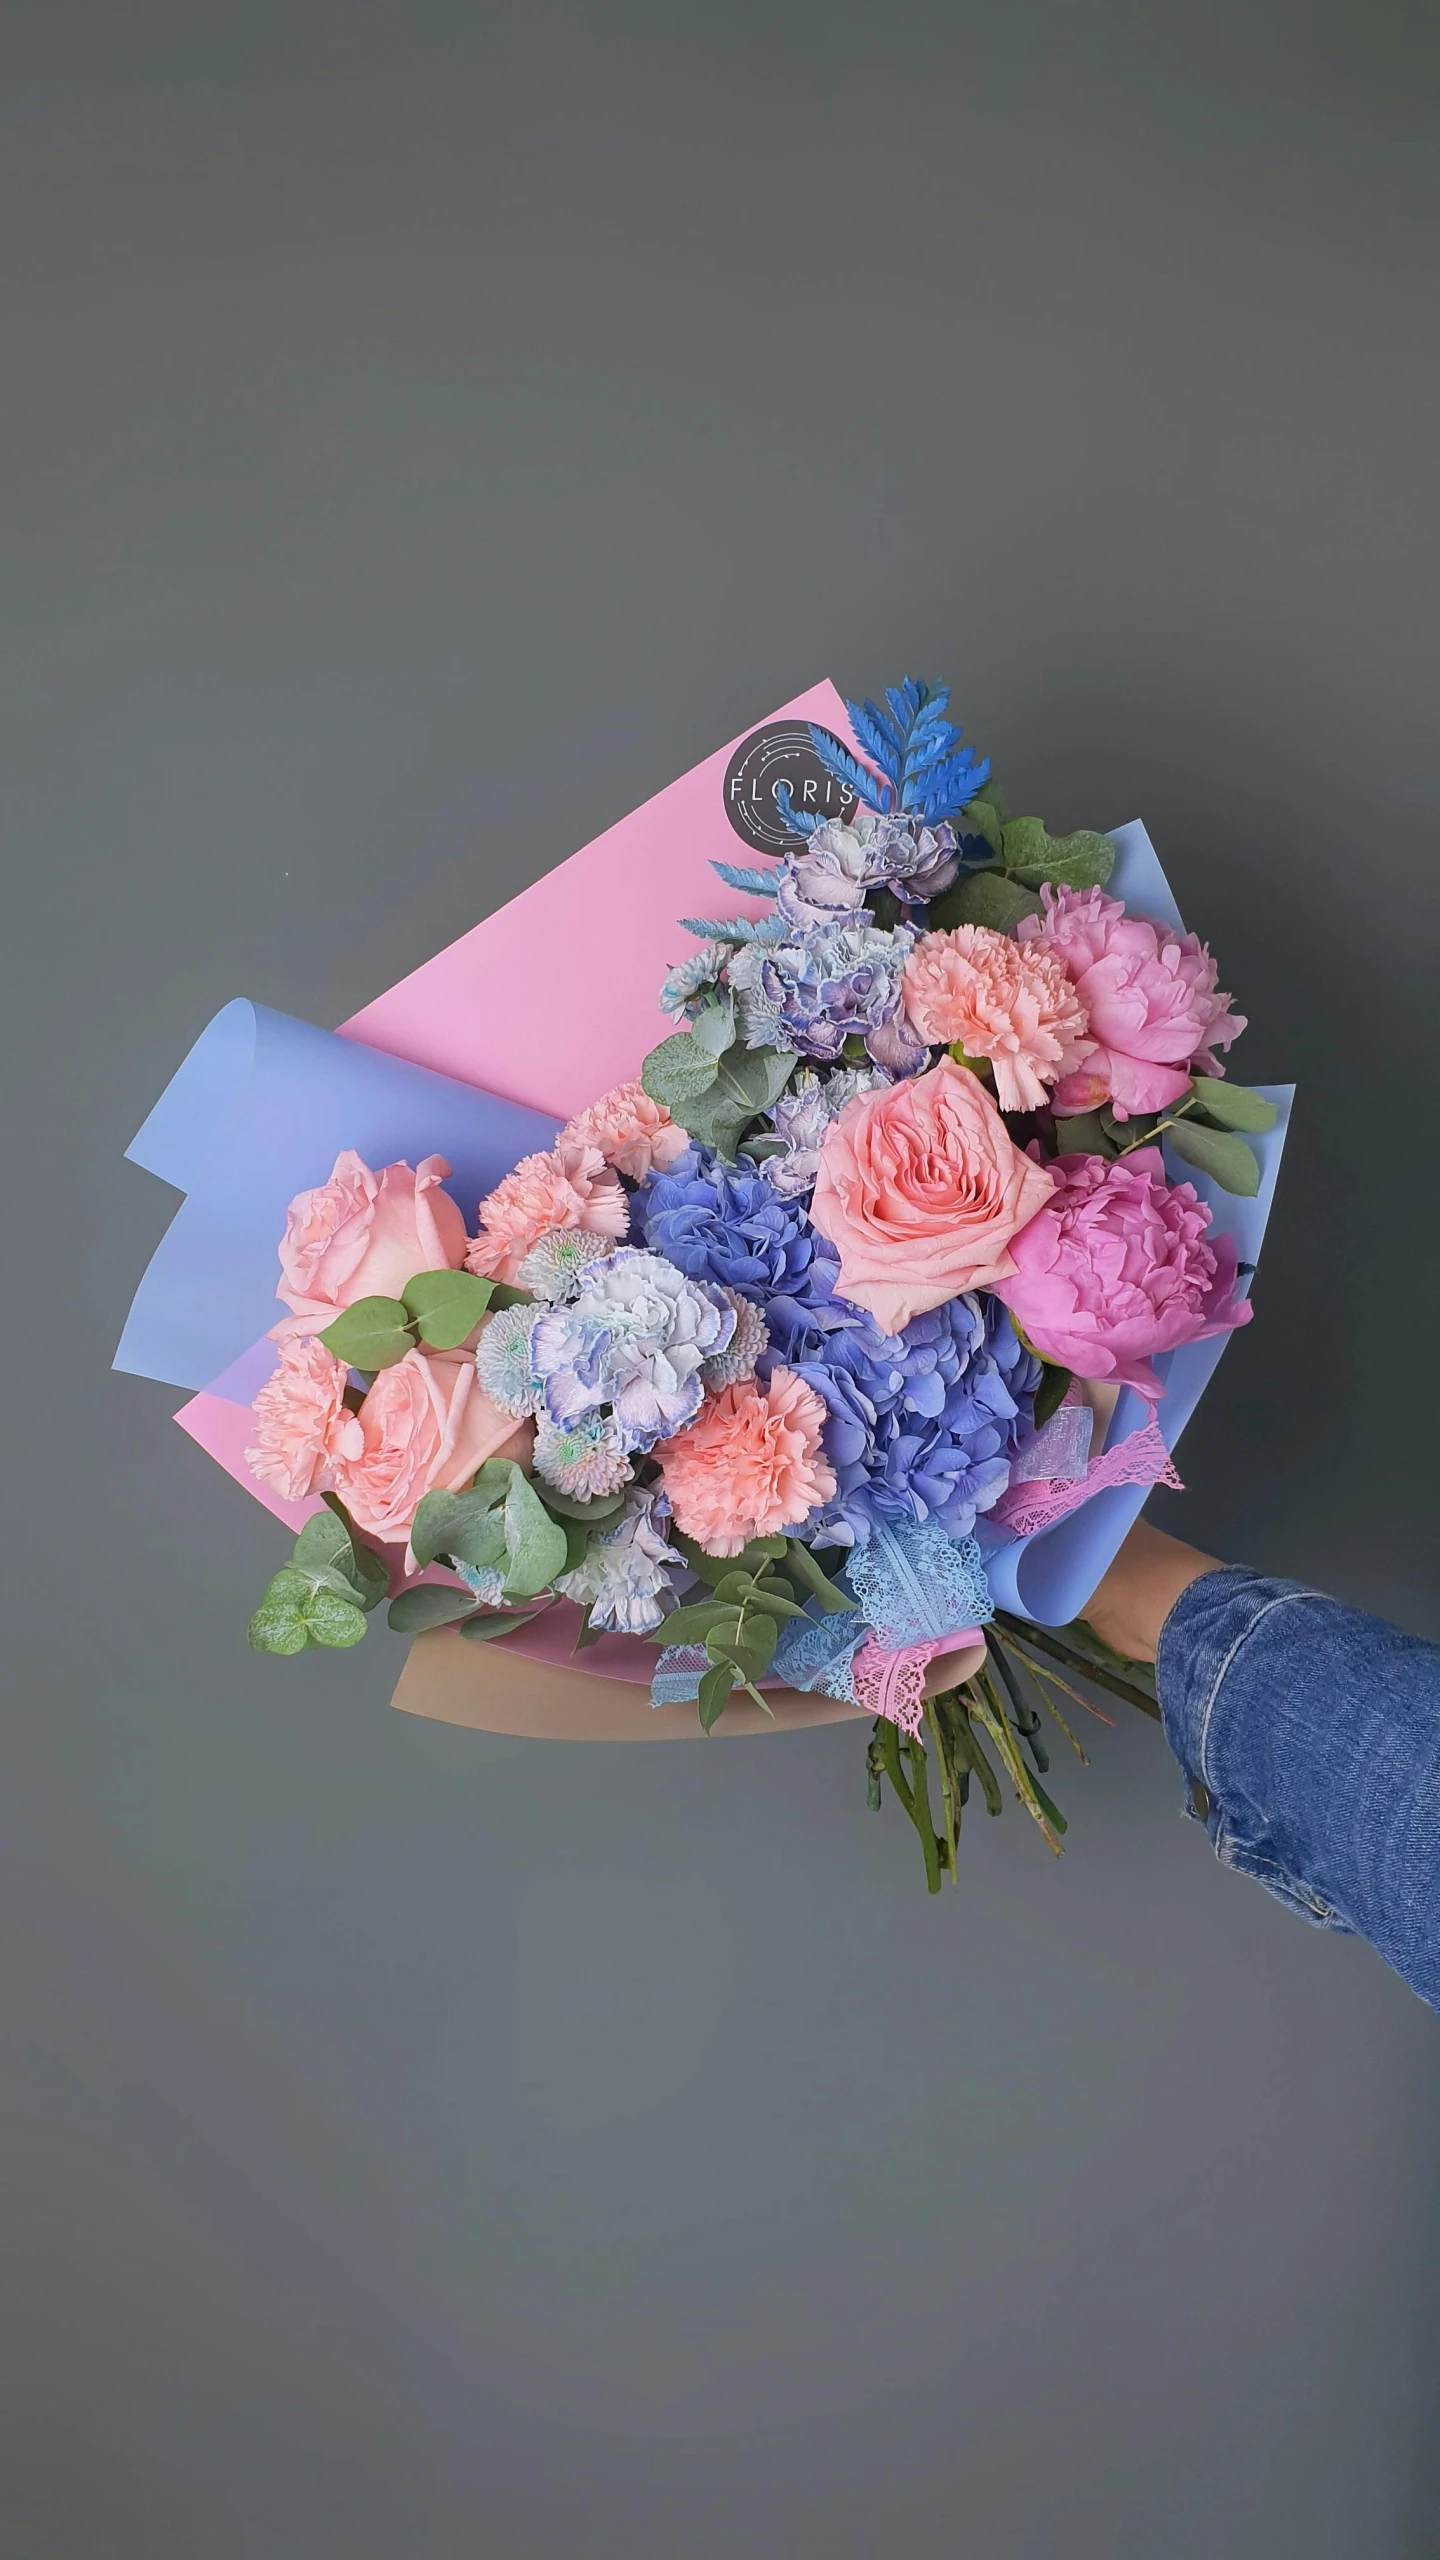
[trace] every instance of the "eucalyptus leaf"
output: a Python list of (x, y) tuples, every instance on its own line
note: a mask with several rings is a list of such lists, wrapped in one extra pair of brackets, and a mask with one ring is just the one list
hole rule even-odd
[(1002, 821), (998, 810), (988, 797), (981, 795), (967, 804), (960, 813), (959, 828), (965, 833), (982, 836), (998, 860), (1002, 852)]
[(497, 1509), (498, 1490), (477, 1481), (476, 1485), (463, 1495), (437, 1491), (425, 1496), (417, 1509), (410, 1533), (410, 1545), (418, 1565), (424, 1566), (445, 1555), (476, 1568), (498, 1565), (507, 1553), (503, 1513)]
[(414, 1322), (421, 1342), (440, 1350), (456, 1349), (467, 1339), (489, 1307), (494, 1283), (462, 1270), (442, 1270), (419, 1273), (406, 1285), (402, 1302)]
[(722, 1650), (721, 1640), (715, 1637), (706, 1640), (711, 1659), (726, 1658), (735, 1662), (750, 1679), (757, 1679), (768, 1667), (774, 1654), (779, 1632), (778, 1623), (774, 1617), (758, 1612), (746, 1616), (736, 1634)]
[(1227, 1130), (1260, 1134), (1273, 1129), (1277, 1117), (1276, 1106), (1251, 1089), (1226, 1081), (1198, 1076), (1192, 1078), (1192, 1089), (1197, 1107), (1208, 1120)]
[[(252, 1649), (280, 1656), (290, 1656), (306, 1649), (310, 1640), (307, 1625), (298, 1605), (298, 1597), (305, 1597), (309, 1590), (301, 1577), (282, 1572), (273, 1577), (259, 1607), (250, 1619), (247, 1631), (247, 1642)], [(299, 1596), (282, 1587), (290, 1578), (300, 1585)]]
[(1253, 1151), (1237, 1133), (1212, 1129), (1188, 1117), (1177, 1121), (1164, 1133), (1174, 1154), (1187, 1164), (1207, 1174), (1225, 1191), (1235, 1196), (1254, 1197), (1259, 1191), (1259, 1166)]
[(717, 1629), (731, 1633), (740, 1621), (740, 1611), (737, 1605), (708, 1600), (684, 1605), (664, 1619), (660, 1628), (654, 1631), (653, 1640), (669, 1645), (704, 1644)]
[(641, 1085), (650, 1098), (670, 1109), (673, 1116), (689, 1129), (683, 1115), (715, 1081), (718, 1061), (688, 1030), (668, 1037), (647, 1055), (641, 1069)]
[(598, 1643), (605, 1631), (592, 1625), (591, 1620), (592, 1604), (587, 1603), (582, 1610), (580, 1625), (572, 1650), (576, 1652)]
[(730, 1667), (726, 1664), (714, 1665), (701, 1679), (697, 1702), (699, 1720), (703, 1730), (709, 1735), (727, 1705), (735, 1685)]
[(303, 1610), (304, 1623), (314, 1644), (330, 1649), (346, 1649), (361, 1641), (366, 1631), (366, 1615), (356, 1603), (324, 1588), (313, 1590)]
[(962, 924), (974, 924), (1009, 935), (1025, 916), (1042, 913), (1041, 900), (998, 869), (982, 869), (964, 877), (929, 906), (929, 923), (933, 929), (949, 929)]
[(400, 1361), (414, 1346), (405, 1306), (398, 1300), (382, 1296), (368, 1296), (347, 1307), (319, 1337), (324, 1346), (348, 1366), (371, 1374)]
[(531, 1610), (500, 1615), (484, 1613), (478, 1614), (462, 1622), (460, 1633), (469, 1640), (488, 1641), (493, 1640), (531, 1622), (541, 1611)]
[(292, 1554), (292, 1569), (302, 1573), (320, 1574), (342, 1560), (348, 1565), (353, 1559), (353, 1544), (349, 1528), (327, 1508), (311, 1517), (303, 1526), (296, 1540)]
[(504, 1585), (508, 1597), (530, 1598), (551, 1585), (556, 1574), (566, 1569), (567, 1531), (549, 1515), (519, 1466), (514, 1467), (504, 1506), (504, 1532), (507, 1557)]
[(1061, 1404), (1071, 1382), (1072, 1373), (1066, 1367), (1046, 1362), (1043, 1368), (1041, 1379), (1035, 1395), (1033, 1413), (1034, 1424), (1037, 1431), (1048, 1421)]
[(590, 1544), (591, 1530), (583, 1521), (571, 1519), (559, 1524), (566, 1541), (564, 1570), (568, 1573), (574, 1571), (583, 1563)]
[(722, 996), (714, 996), (701, 1007), (691, 1020), (689, 1035), (698, 1049), (711, 1058), (717, 1061), (734, 1042), (735, 1032), (734, 999), (727, 993)]
[(715, 1064), (712, 1080), (682, 1104), (670, 1104), (673, 1113), (695, 1142), (713, 1148), (721, 1157), (734, 1158), (739, 1139), (779, 1096), (798, 1064), (796, 1053), (765, 1048), (749, 1049), (737, 1043)]
[(367, 1612), (372, 1611), (386, 1598), (389, 1588), (389, 1570), (383, 1559), (368, 1548), (356, 1545), (353, 1550), (355, 1571), (357, 1576), (359, 1605)]
[(443, 1625), (456, 1623), (476, 1613), (476, 1603), (471, 1593), (445, 1586), (421, 1584), (401, 1592), (390, 1605), (386, 1621), (393, 1632), (412, 1636)]
[(1059, 1156), (1094, 1154), (1111, 1159), (1120, 1151), (1108, 1133), (1098, 1111), (1055, 1118), (1056, 1149)]
[(809, 1549), (795, 1539), (787, 1542), (786, 1566), (792, 1580), (806, 1587), (819, 1603), (824, 1614), (836, 1614), (853, 1610), (856, 1604), (837, 1584), (827, 1577)]
[(547, 1482), (538, 1482), (535, 1488), (547, 1511), (563, 1519), (597, 1525), (615, 1516), (623, 1506), (624, 1496), (623, 1491), (598, 1496), (588, 1501), (561, 1492)]
[(1039, 818), (1024, 817), (1003, 826), (1001, 859), (1007, 872), (1027, 888), (1035, 889), (1045, 882), (1082, 888), (1105, 884), (1113, 869), (1116, 851), (1107, 836), (1085, 829), (1060, 838), (1052, 838)]

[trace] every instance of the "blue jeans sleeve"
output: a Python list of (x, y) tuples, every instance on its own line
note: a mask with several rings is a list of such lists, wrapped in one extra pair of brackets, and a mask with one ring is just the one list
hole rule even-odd
[(1220, 1860), (1254, 1877), (1311, 1924), (1362, 1934), (1423, 2000), (1440, 2009), (1440, 1648), (1302, 1586), (1233, 1567), (1205, 1574), (1181, 1593), (1161, 1632), (1155, 1671), (1166, 1735), (1190, 1785), (1186, 1811), (1203, 1820)]

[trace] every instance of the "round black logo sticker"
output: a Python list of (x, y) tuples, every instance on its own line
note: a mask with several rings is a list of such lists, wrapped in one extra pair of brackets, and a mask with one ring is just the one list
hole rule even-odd
[(856, 804), (854, 788), (828, 772), (815, 752), (807, 723), (783, 722), (762, 727), (741, 742), (730, 762), (724, 780), (725, 809), (734, 830), (750, 847), (777, 855), (798, 842), (782, 818), (775, 797), (777, 785), (788, 784), (795, 811), (821, 818), (845, 819)]

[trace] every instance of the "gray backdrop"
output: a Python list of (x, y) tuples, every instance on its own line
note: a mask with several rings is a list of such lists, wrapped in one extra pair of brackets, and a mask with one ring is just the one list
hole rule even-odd
[(1427, 541), (1433, 525), (1430, 78), (1421, 13), (1376, 6), (759, 6), (47, 6), (3, 11), (4, 802), (9, 972), (9, 1619), (4, 2560), (441, 2560), (956, 2551), (990, 2560), (1346, 2560), (1433, 2550), (1437, 2024), (1363, 1947), (1314, 1935), (1211, 1861), (1153, 1727), (1094, 1728), (1059, 1869), (1016, 1813), (967, 1835), (961, 1891), (929, 1906), (900, 1817), (869, 1818), (855, 1728), (765, 1744), (596, 1752), (472, 1736), (392, 1714), (398, 1642), (277, 1666), (242, 1648), (278, 1534), (168, 1423), (174, 1395), (106, 1371), (126, 1302), (173, 1204), (120, 1151), (197, 1030), (235, 992), (330, 1024), (716, 744), (810, 682), (945, 676), (1018, 801), (1062, 827), (1144, 818), (1253, 1025), (1236, 1065), (1303, 1085), (1257, 1305), (1185, 1445), (1191, 1534), (1432, 1629), (1435, 833)]

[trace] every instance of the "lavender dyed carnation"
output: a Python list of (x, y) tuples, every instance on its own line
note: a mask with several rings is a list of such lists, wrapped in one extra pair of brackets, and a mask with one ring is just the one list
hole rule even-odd
[(799, 1071), (768, 1113), (778, 1137), (784, 1141), (784, 1152), (766, 1154), (761, 1165), (765, 1179), (783, 1198), (798, 1198), (812, 1190), (819, 1171), (819, 1151), (827, 1127), (849, 1101), (892, 1080), (884, 1069), (872, 1068), (843, 1069), (825, 1078), (808, 1068)]
[(656, 1521), (657, 1495), (637, 1490), (628, 1495), (622, 1517), (613, 1528), (594, 1532), (582, 1564), (558, 1577), (555, 1588), (566, 1597), (589, 1608), (591, 1627), (644, 1636), (659, 1626), (666, 1613), (665, 1603), (676, 1596), (667, 1565), (683, 1566), (684, 1557), (668, 1543)]
[(850, 822), (827, 820), (788, 852), (777, 888), (778, 911), (802, 931), (866, 915), (866, 891), (885, 886), (904, 904), (923, 904), (953, 884), (958, 868), (955, 834), (947, 824), (931, 829), (914, 820), (859, 810)]
[(547, 1309), (534, 1319), (529, 1351), (549, 1421), (565, 1431), (587, 1416), (609, 1410), (621, 1451), (643, 1450), (684, 1427), (696, 1415), (703, 1397), (702, 1365), (725, 1350), (735, 1333), (735, 1312), (720, 1292), (689, 1279), (662, 1255), (626, 1247), (588, 1268), (578, 1295), (563, 1307)]
[(746, 1045), (792, 1050), (829, 1063), (840, 1060), (847, 1037), (860, 1036), (876, 1062), (904, 1073), (925, 1060), (927, 1052), (907, 1026), (901, 1009), (903, 973), (915, 936), (907, 926), (884, 932), (867, 923), (831, 924), (814, 933), (782, 943), (748, 943), (729, 960), (728, 984), (738, 995)]

